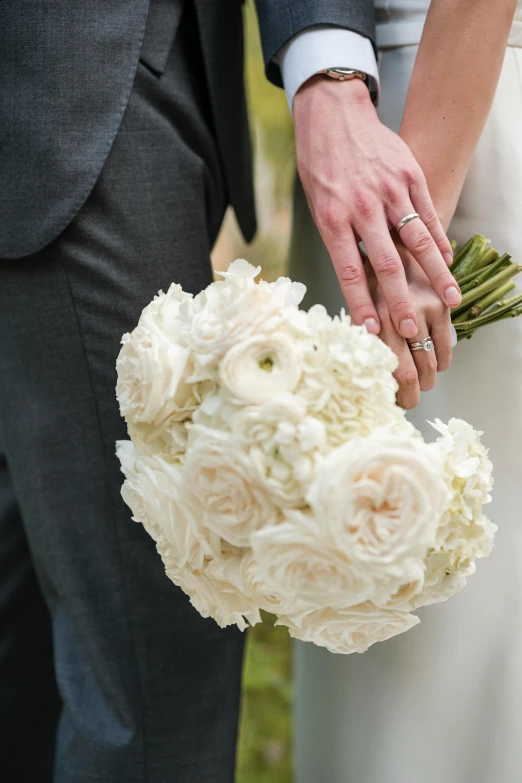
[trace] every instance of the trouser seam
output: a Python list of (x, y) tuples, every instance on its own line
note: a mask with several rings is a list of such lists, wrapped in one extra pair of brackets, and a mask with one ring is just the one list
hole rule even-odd
[(145, 725), (143, 701), (143, 689), (135, 635), (133, 628), (129, 603), (129, 598), (127, 570), (123, 561), (120, 537), (115, 519), (117, 515), (112, 489), (109, 479), (110, 475), (105, 446), (101, 416), (91, 371), (87, 349), (71, 283), (64, 260), (60, 259), (66, 284), (69, 294), (79, 335), (86, 367), (89, 385), (91, 390), (97, 424), (100, 436), (103, 459), (110, 501), (113, 512), (112, 517), (116, 540), (118, 545), (117, 549), (122, 571), (125, 575), (125, 597), (127, 621), (133, 646), (137, 676), (140, 717), (140, 723), (141, 729), (137, 732), (141, 735), (142, 757), (142, 777), (143, 783), (148, 783), (145, 732)]

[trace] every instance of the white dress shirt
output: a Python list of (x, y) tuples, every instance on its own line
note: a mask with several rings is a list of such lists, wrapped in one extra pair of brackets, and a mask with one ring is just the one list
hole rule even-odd
[(379, 83), (377, 62), (372, 44), (369, 39), (355, 32), (341, 28), (324, 25), (310, 28), (298, 34), (285, 45), (276, 56), (276, 60), (281, 70), (282, 78), (289, 106), (291, 111), (295, 94), (301, 85), (316, 73), (326, 68), (349, 68), (366, 73), (374, 82), (373, 86), (377, 89)]

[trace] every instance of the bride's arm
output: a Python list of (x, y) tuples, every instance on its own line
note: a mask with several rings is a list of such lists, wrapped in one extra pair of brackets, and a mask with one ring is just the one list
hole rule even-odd
[(424, 172), (432, 198), (445, 228), (448, 226), (456, 206), (472, 156), (489, 112), (502, 66), (509, 32), (517, 4), (517, 0), (432, 0), (411, 79), (400, 135), (406, 141)]

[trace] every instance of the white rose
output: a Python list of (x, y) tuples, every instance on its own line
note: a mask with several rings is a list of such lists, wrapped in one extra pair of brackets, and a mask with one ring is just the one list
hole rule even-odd
[(117, 455), (121, 463), (122, 471), (126, 478), (121, 491), (123, 499), (131, 509), (134, 521), (141, 522), (151, 537), (157, 542), (165, 538), (173, 548), (178, 566), (183, 567), (187, 562), (194, 566), (201, 566), (205, 557), (209, 557), (220, 552), (219, 536), (202, 526), (203, 510), (196, 496), (190, 494), (186, 489), (182, 492), (183, 481), (182, 472), (179, 465), (173, 464), (159, 455), (148, 456), (140, 454), (131, 442), (121, 441), (117, 443)]
[(318, 457), (326, 447), (326, 433), (323, 425), (319, 420), (306, 415), (306, 406), (302, 400), (289, 393), (282, 393), (261, 406), (248, 406), (239, 410), (230, 419), (229, 423), (235, 437), (249, 453), (260, 481), (277, 503), (284, 507), (304, 506), (304, 495), (305, 487), (313, 477)]
[(320, 520), (326, 542), (342, 551), (349, 559), (355, 572), (371, 576), (378, 583), (382, 583), (388, 598), (387, 590), (394, 580), (396, 588), (410, 581), (412, 568), (416, 571), (423, 562), (429, 548), (433, 546), (446, 496), (446, 491), (442, 478), (442, 463), (424, 442), (408, 432), (391, 428), (379, 428), (365, 438), (355, 438), (326, 455), (307, 494), (307, 499), (316, 518)]
[(243, 556), (241, 564), (241, 576), (243, 588), (245, 592), (258, 607), (265, 611), (276, 615), (285, 614), (290, 614), (307, 608), (306, 603), (299, 601), (297, 596), (290, 597), (285, 595), (284, 599), (278, 594), (271, 592), (260, 576), (259, 566), (253, 555), (250, 553)]
[(277, 624), (288, 627), (291, 637), (325, 647), (331, 652), (344, 654), (363, 653), (374, 643), (384, 641), (409, 630), (420, 622), (419, 618), (407, 612), (391, 609), (380, 608), (369, 602), (338, 611), (328, 608), (308, 613), (304, 612), (290, 617), (279, 617)]
[(168, 545), (160, 544), (158, 550), (163, 560), (167, 576), (188, 595), (192, 605), (205, 618), (212, 617), (221, 628), (236, 624), (241, 631), (261, 621), (259, 609), (237, 584), (241, 557), (236, 555), (222, 555), (221, 559), (204, 563), (200, 569), (193, 569), (188, 566), (180, 568)]
[[(282, 604), (305, 603), (310, 609), (329, 606), (342, 606), (363, 601), (375, 595), (377, 591), (374, 575), (370, 569), (354, 569), (348, 554), (332, 541), (326, 540), (322, 524), (310, 515), (296, 511), (285, 511), (283, 523), (266, 527), (253, 535), (251, 541), (253, 553), (257, 566), (250, 566), (261, 589), (275, 598)], [(394, 582), (388, 592), (388, 597), (393, 593)]]
[(265, 491), (256, 480), (255, 472), (248, 456), (231, 436), (224, 432), (215, 432), (194, 427), (191, 433), (192, 440), (187, 451), (183, 472), (183, 490), (198, 498), (204, 510), (204, 524), (231, 545), (242, 547), (249, 546), (251, 534), (268, 524), (272, 524), (277, 517), (277, 511)]
[(187, 442), (187, 432), (186, 423), (170, 419), (156, 427), (149, 424), (137, 423), (128, 423), (128, 434), (141, 453), (149, 455), (162, 454), (173, 459), (183, 460)]
[(219, 370), (219, 380), (231, 395), (247, 403), (261, 404), (281, 393), (294, 390), (300, 378), (301, 367), (298, 349), (294, 341), (285, 333), (274, 333), (270, 335), (252, 336), (233, 345), (222, 359)]
[(161, 293), (143, 312), (138, 325), (132, 333), (123, 335), (121, 349), (117, 361), (117, 371), (118, 375), (116, 391), (122, 416), (130, 423), (158, 426), (170, 416), (175, 416), (179, 419), (186, 418), (195, 407), (192, 385), (186, 381), (193, 370), (189, 349), (178, 342), (180, 328), (176, 318), (180, 307), (186, 296), (179, 287), (173, 286), (167, 295)]

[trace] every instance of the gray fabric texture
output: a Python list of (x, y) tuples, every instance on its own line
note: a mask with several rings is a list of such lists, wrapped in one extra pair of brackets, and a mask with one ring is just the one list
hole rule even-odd
[[(20, 258), (39, 250), (58, 236), (85, 202), (99, 174), (113, 142), (128, 101), (142, 45), (144, 58), (155, 72), (161, 75), (185, 0), (149, 0), (135, 0), (44, 0), (0, 0), (0, 258)], [(213, 119), (224, 170), (228, 196), (247, 240), (256, 232), (252, 178), (252, 157), (243, 81), (242, 0), (190, 0), (196, 4), (202, 39), (202, 52), (212, 105)], [(281, 83), (280, 72), (270, 58), (295, 34), (316, 24), (330, 24), (351, 29), (374, 39), (373, 0), (256, 0), (268, 76), (276, 85)]]
[[(57, 681), (64, 706), (59, 729), (55, 783), (233, 783), (243, 638), (237, 629), (220, 630), (212, 620), (201, 619), (184, 594), (167, 579), (151, 538), (132, 519), (120, 496), (122, 477), (115, 454), (115, 440), (127, 437), (115, 397), (115, 365), (121, 334), (135, 326), (141, 310), (158, 290), (174, 280), (197, 293), (211, 281), (210, 250), (225, 211), (226, 194), (216, 142), (210, 129), (210, 108), (195, 33), (193, 14), (180, 22), (179, 34), (161, 79), (141, 62), (123, 121), (98, 182), (80, 212), (57, 240), (34, 256), (0, 262), (0, 437), (23, 518), (6, 527), (12, 504), (2, 514), (3, 552), (25, 536), (42, 589), (51, 611)], [(13, 604), (8, 587), (28, 566), (26, 557), (17, 566), (10, 557), (0, 573), (0, 608), (15, 621), (28, 607)], [(10, 780), (3, 776), (5, 758), (0, 758), (4, 783), (50, 783), (45, 769), (24, 778), (21, 765)], [(52, 671), (31, 684), (35, 694), (52, 687)], [(26, 654), (37, 654), (38, 635), (25, 639)], [(28, 671), (17, 671), (19, 692), (27, 682)], [(16, 652), (6, 635), (11, 656)], [(0, 693), (10, 684), (3, 680)]]

